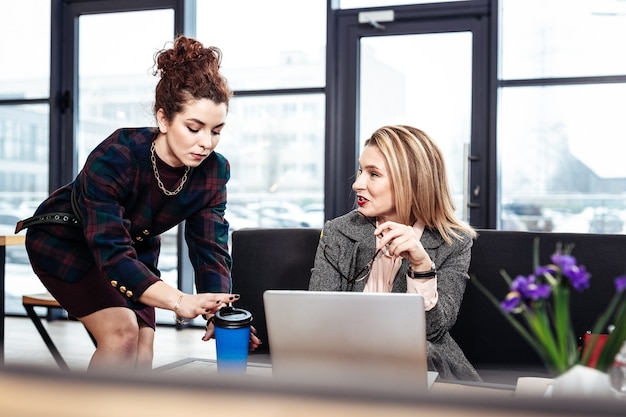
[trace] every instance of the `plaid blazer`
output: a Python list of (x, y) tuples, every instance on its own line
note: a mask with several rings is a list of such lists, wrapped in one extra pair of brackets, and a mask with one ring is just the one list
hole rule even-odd
[(31, 226), (28, 231), (26, 245), (34, 269), (70, 282), (80, 280), (88, 269), (96, 265), (101, 272), (132, 301), (136, 301), (147, 288), (161, 278), (157, 267), (160, 248), (160, 234), (186, 220), (184, 235), (189, 248), (189, 257), (195, 273), (196, 288), (198, 292), (231, 292), (230, 272), (232, 261), (228, 249), (228, 223), (224, 217), (226, 202), (226, 184), (230, 176), (230, 163), (221, 155), (213, 152), (197, 167), (190, 170), (184, 188), (175, 196), (152, 196), (155, 180), (150, 158), (150, 147), (158, 132), (154, 128), (118, 129), (94, 149), (74, 181), (56, 190), (40, 205), (35, 214), (55, 212), (71, 212), (71, 189), (76, 186), (78, 211), (82, 218), (82, 228), (60, 225)]

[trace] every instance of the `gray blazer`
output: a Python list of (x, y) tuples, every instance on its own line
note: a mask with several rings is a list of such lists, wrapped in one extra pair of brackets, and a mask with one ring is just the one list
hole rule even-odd
[[(429, 370), (439, 372), (440, 378), (480, 381), (481, 379), (449, 332), (455, 323), (469, 276), (468, 271), (473, 241), (469, 236), (464, 235), (461, 240), (454, 240), (451, 246), (447, 244), (436, 230), (425, 229), (420, 241), (437, 267), (437, 283), (439, 298), (435, 307), (426, 313), (426, 326)], [(329, 221), (324, 226), (318, 247), (309, 287), (312, 291), (349, 291), (362, 292), (365, 286), (366, 279), (350, 283), (354, 277), (371, 259), (375, 252), (375, 238), (373, 234), (374, 227), (355, 211)], [(394, 280), (392, 292), (404, 293), (407, 289), (405, 276), (410, 262), (403, 260), (402, 265)]]

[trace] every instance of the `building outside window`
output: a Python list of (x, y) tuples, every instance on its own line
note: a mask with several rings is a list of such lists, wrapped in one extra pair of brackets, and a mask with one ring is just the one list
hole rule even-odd
[[(326, 2), (313, 0), (295, 2), (288, 0), (275, 0), (265, 1), (238, 0), (226, 2), (199, 1), (197, 5), (196, 24), (197, 38), (206, 44), (217, 46), (223, 53), (223, 71), (235, 93), (218, 151), (226, 156), (232, 164), (227, 217), (233, 229), (244, 227), (322, 227), (323, 221), (324, 173), (325, 87)], [(215, 16), (237, 16), (237, 19), (215, 19)], [(269, 13), (268, 10), (281, 10), (281, 13)], [(242, 32), (250, 35), (239, 36)]]
[(600, 1), (576, 0), (525, 1), (501, 0), (500, 32), (498, 121), (497, 138), (499, 173), (500, 229), (516, 230), (604, 233), (624, 233), (626, 225), (626, 165), (622, 162), (626, 144), (626, 121), (622, 114), (626, 93), (626, 54), (622, 53), (621, 41), (626, 37), (626, 2), (615, 0)]

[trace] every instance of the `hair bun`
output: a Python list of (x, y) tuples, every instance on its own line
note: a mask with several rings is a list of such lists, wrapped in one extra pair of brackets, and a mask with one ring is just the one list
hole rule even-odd
[(207, 98), (217, 103), (228, 103), (232, 93), (225, 78), (220, 73), (220, 69), (222, 53), (217, 47), (205, 47), (200, 41), (184, 36), (180, 36), (175, 39), (172, 47), (160, 50), (155, 55), (154, 75), (160, 75), (156, 90), (154, 109), (155, 113), (160, 109), (164, 110), (168, 119), (172, 118), (180, 110), (183, 103), (190, 98), (197, 99)]

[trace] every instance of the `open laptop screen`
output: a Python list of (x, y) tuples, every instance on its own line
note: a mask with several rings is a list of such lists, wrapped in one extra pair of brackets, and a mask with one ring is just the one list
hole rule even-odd
[(319, 292), (312, 291), (268, 290), (264, 294), (264, 300), (273, 376), (277, 379), (324, 386), (330, 385), (352, 390), (377, 392), (386, 391), (405, 394), (423, 392), (428, 385), (426, 353), (425, 315), (423, 298), (416, 294), (387, 293)]

